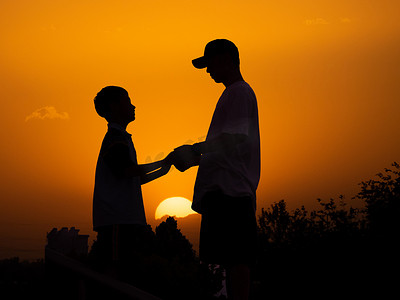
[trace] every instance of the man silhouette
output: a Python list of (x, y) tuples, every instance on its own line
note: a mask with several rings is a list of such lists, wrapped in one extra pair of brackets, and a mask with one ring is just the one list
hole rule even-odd
[(237, 47), (230, 41), (223, 39), (218, 39), (208, 43), (205, 48), (204, 55), (192, 61), (195, 68), (200, 69), (207, 68), (207, 72), (216, 83), (222, 83), (226, 87), (216, 106), (205, 142), (182, 146), (174, 150), (174, 164), (181, 172), (195, 165), (199, 165), (194, 191), (192, 208), (202, 215), (200, 235), (200, 258), (203, 262), (221, 264), (226, 270), (226, 276), (228, 299), (248, 299), (250, 283), (250, 267), (254, 262), (256, 243), (256, 191), (260, 176), (260, 145), (258, 112), (256, 96), (250, 86), (244, 81), (240, 71), (239, 53)]

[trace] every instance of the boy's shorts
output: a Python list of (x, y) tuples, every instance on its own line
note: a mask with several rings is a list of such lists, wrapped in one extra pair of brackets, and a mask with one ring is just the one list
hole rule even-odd
[(230, 266), (240, 264), (245, 264), (252, 265), (255, 263), (257, 239), (257, 226), (255, 214), (251, 197), (233, 197), (226, 195), (219, 191), (207, 193), (202, 200), (202, 206), (203, 210), (201, 223), (199, 252), (201, 261), (212, 264), (219, 264), (225, 266)]
[(104, 262), (112, 262), (127, 263), (135, 259), (136, 256), (151, 252), (154, 243), (153, 239), (153, 235), (150, 229), (146, 226), (131, 224), (117, 224), (113, 225), (101, 227), (97, 229), (96, 253)]
[(151, 280), (145, 271), (147, 267), (145, 263), (145, 258), (151, 256), (154, 251), (155, 242), (153, 233), (150, 227), (141, 225), (127, 224), (114, 224), (116, 225), (105, 226), (97, 229), (98, 234), (96, 243), (92, 247), (92, 262), (96, 270), (114, 276), (120, 280), (132, 284), (137, 287), (143, 289), (148, 289), (148, 284)]

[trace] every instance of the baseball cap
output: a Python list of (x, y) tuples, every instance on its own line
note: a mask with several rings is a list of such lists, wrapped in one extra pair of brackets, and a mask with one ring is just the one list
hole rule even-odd
[(192, 60), (192, 63), (195, 68), (200, 69), (206, 68), (208, 63), (209, 59), (216, 55), (225, 53), (229, 53), (233, 59), (239, 62), (239, 54), (238, 49), (234, 43), (228, 40), (224, 39), (217, 39), (208, 43), (205, 48), (203, 56)]

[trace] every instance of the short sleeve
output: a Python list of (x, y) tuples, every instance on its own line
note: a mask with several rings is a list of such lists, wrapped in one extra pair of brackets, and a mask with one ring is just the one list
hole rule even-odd
[(224, 102), (224, 121), (223, 125), (221, 129), (221, 133), (241, 134), (249, 136), (249, 124), (251, 109), (252, 101), (251, 96), (247, 93), (246, 89), (240, 88), (236, 88), (236, 89), (229, 91)]

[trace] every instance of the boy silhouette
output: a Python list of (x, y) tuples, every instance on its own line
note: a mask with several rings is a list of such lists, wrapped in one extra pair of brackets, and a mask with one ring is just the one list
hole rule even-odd
[(167, 174), (171, 166), (169, 157), (153, 163), (138, 165), (136, 153), (130, 134), (126, 131), (127, 124), (135, 120), (135, 108), (126, 90), (117, 86), (107, 86), (100, 91), (94, 99), (95, 108), (98, 114), (108, 122), (108, 130), (103, 140), (98, 159), (96, 169), (93, 199), (93, 227), (97, 234), (97, 241), (95, 247), (95, 252), (104, 270), (120, 277), (124, 278), (135, 259), (136, 254), (149, 252), (151, 246), (152, 232), (147, 225), (143, 203), (141, 185)]

